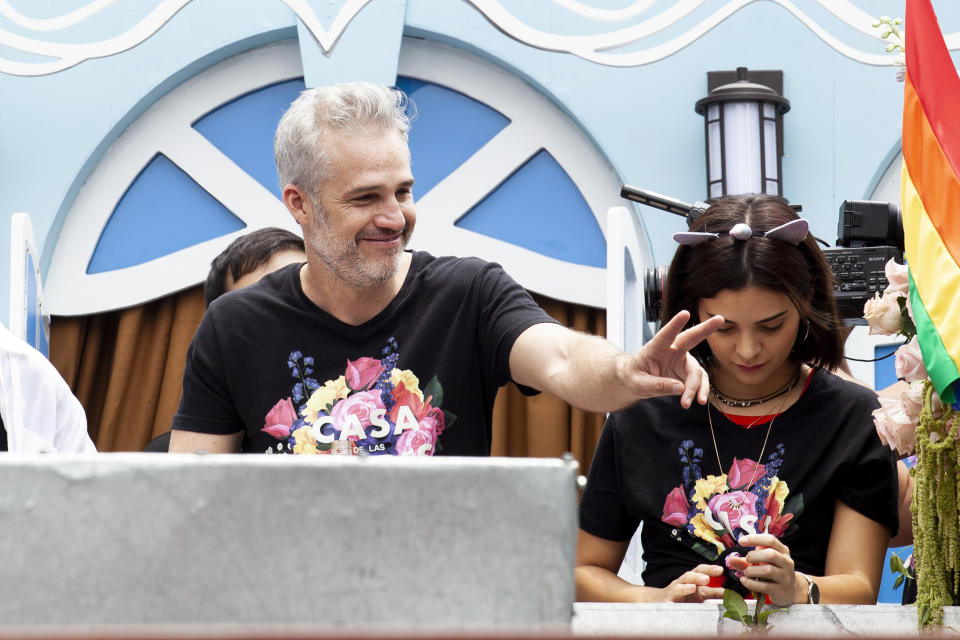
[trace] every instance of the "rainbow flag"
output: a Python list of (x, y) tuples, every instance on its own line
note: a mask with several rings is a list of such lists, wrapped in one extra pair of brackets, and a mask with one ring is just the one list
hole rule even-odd
[(926, 368), (937, 391), (945, 402), (956, 402), (960, 395), (957, 382), (960, 377), (960, 81), (945, 43), (930, 0), (907, 0), (905, 20), (906, 69), (902, 139), (903, 150), (902, 199), (906, 259), (910, 271), (911, 305)]

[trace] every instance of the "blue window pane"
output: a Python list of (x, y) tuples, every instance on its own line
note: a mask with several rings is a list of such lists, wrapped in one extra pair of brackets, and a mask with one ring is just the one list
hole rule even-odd
[(878, 603), (901, 603), (903, 595), (903, 586), (894, 587), (894, 583), (898, 574), (894, 574), (889, 568), (889, 563), (891, 555), (898, 555), (905, 564), (907, 564), (907, 559), (913, 552), (913, 546), (908, 546), (889, 548), (884, 562), (880, 588), (878, 594)]
[(899, 345), (885, 345), (875, 347), (874, 358), (885, 358), (881, 360), (874, 361), (874, 388), (878, 390), (883, 389), (895, 383), (898, 379), (896, 375), (894, 358), (891, 354), (896, 351)]
[[(509, 120), (493, 109), (460, 93), (437, 85), (400, 76), (396, 85), (414, 99), (417, 115), (410, 133), (410, 144), (413, 169), (417, 181), (415, 192), (419, 195), (424, 194), (457, 168), (508, 124)], [(266, 87), (244, 95), (216, 109), (194, 123), (194, 128), (262, 185), (280, 198), (273, 155), (273, 138), (277, 122), (284, 111), (306, 86), (301, 78)]]
[(563, 169), (547, 151), (541, 150), (502, 183), (487, 197), (456, 222), (457, 226), (490, 236), (560, 260), (593, 267), (606, 267), (606, 244), (601, 230), (592, 212), (578, 189)]
[(405, 77), (398, 77), (397, 87), (407, 93), (415, 103), (417, 116), (412, 125), (409, 137), (413, 173), (416, 181), (414, 192), (418, 198), (425, 194), (451, 173), (509, 124), (509, 120), (497, 111), (460, 93), (435, 84), (428, 83)]
[[(40, 350), (41, 343), (40, 336), (43, 336), (42, 323), (42, 317), (39, 312), (38, 299), (38, 286), (33, 255), (27, 251), (24, 269), (27, 296), (26, 303), (26, 332), (25, 341), (32, 346)], [(44, 355), (49, 355), (43, 350)]]
[(118, 204), (104, 228), (87, 269), (88, 274), (105, 272), (141, 264), (216, 237), (244, 228), (245, 224), (199, 186), (190, 177), (163, 155), (157, 154), (133, 182)]
[(195, 129), (248, 174), (279, 198), (280, 194), (273, 150), (273, 142), (277, 124), (286, 109), (305, 87), (304, 82), (302, 78), (272, 85), (241, 96), (205, 115), (192, 125)]

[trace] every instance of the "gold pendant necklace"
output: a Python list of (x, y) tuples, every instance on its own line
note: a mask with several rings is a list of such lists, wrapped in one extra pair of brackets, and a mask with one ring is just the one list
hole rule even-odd
[[(768, 426), (760, 453), (757, 459), (753, 476), (750, 481), (746, 486), (747, 488), (752, 487), (760, 467), (762, 464), (762, 460), (775, 419), (786, 409), (786, 397), (778, 412), (773, 415)], [(708, 413), (708, 423), (718, 466), (718, 473), (723, 476), (723, 469), (719, 454), (719, 451), (712, 421), (712, 406), (708, 401), (707, 405)], [(786, 393), (788, 395), (793, 386), (799, 378), (799, 374), (792, 380)], [(749, 426), (755, 425), (763, 416), (761, 416)]]

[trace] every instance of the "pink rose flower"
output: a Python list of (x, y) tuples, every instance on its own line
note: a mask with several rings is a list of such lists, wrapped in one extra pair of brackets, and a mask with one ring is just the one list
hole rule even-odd
[(376, 381), (385, 368), (381, 363), (381, 361), (370, 357), (362, 357), (355, 360), (348, 360), (345, 374), (345, 378), (350, 388), (355, 391), (365, 390)]
[(741, 491), (734, 491), (716, 495), (708, 501), (708, 506), (714, 515), (714, 519), (723, 522), (719, 514), (726, 514), (731, 531), (735, 531), (740, 525), (741, 518), (745, 516), (756, 516), (756, 506), (757, 496), (751, 492)]
[[(437, 436), (435, 430), (434, 432), (424, 429), (418, 430), (407, 430), (398, 438), (395, 447), (396, 455), (412, 456), (423, 455), (433, 455), (435, 448)], [(421, 448), (423, 451), (421, 455)]]
[(874, 297), (865, 303), (863, 316), (869, 325), (869, 334), (876, 335), (895, 335), (901, 327), (901, 314), (899, 305), (897, 301), (898, 296), (893, 293), (886, 293), (881, 298), (878, 292)]
[(760, 478), (765, 474), (766, 470), (763, 465), (748, 459), (739, 460), (735, 458), (729, 472), (727, 480), (730, 488), (735, 489), (747, 488), (747, 484)]
[(938, 393), (934, 392), (931, 397), (931, 412), (933, 417), (937, 419), (941, 418), (943, 416), (944, 410), (942, 401)]
[(916, 442), (915, 423), (905, 411), (903, 403), (897, 400), (893, 400), (880, 397), (881, 408), (872, 412), (877, 432), (882, 442), (887, 446), (896, 451), (902, 456), (914, 453)]
[(420, 429), (432, 432), (436, 438), (442, 433), (445, 427), (445, 418), (441, 409), (431, 406), (428, 410), (427, 415), (420, 420), (419, 425)]
[(688, 523), (688, 519), (689, 503), (683, 490), (682, 487), (678, 486), (671, 490), (666, 499), (663, 509), (662, 521), (673, 526), (682, 526)]
[(445, 426), (445, 421), (442, 410), (431, 406), (419, 421), (417, 430), (406, 430), (397, 440), (395, 450), (397, 455), (421, 455), (420, 450), (426, 444), (430, 447), (423, 450), (423, 455), (433, 455), (436, 447), (436, 443)]
[(915, 335), (910, 341), (898, 348), (895, 354), (895, 367), (897, 378), (902, 378), (909, 382), (927, 379), (928, 374), (925, 368), (923, 359), (917, 337)]
[[(385, 409), (379, 391), (362, 391), (351, 395), (335, 404), (330, 413), (334, 427), (341, 432), (347, 425), (348, 416), (355, 416), (359, 423), (364, 429), (372, 424), (372, 411)], [(357, 433), (351, 433), (347, 439), (354, 440), (361, 439)]]
[(891, 258), (885, 265), (885, 275), (889, 284), (883, 294), (893, 293), (901, 297), (909, 297), (909, 279), (907, 266), (896, 263), (895, 259)]
[(280, 439), (285, 439), (289, 437), (292, 431), (292, 425), (298, 419), (290, 397), (281, 400), (269, 411), (265, 418), (265, 426), (261, 429), (275, 438)]
[(907, 416), (912, 422), (916, 423), (923, 405), (924, 393), (924, 385), (922, 381), (916, 381), (909, 384), (907, 391), (901, 393), (900, 400), (904, 411)]

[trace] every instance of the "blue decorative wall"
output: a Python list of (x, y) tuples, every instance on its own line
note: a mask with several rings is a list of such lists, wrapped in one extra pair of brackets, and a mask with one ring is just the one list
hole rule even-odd
[[(903, 15), (903, 0), (747, 0), (681, 3), (664, 0), (305, 0), (121, 0), (97, 3), (65, 3), (60, 0), (8, 0), (0, 8), (0, 213), (30, 213), (54, 312), (76, 277), (92, 290), (143, 291), (141, 299), (162, 296), (203, 279), (208, 261), (236, 234), (253, 225), (293, 225), (280, 206), (271, 153), (273, 128), (285, 105), (305, 86), (356, 78), (397, 84), (409, 92), (422, 110), (410, 137), (417, 198), (429, 212), (454, 199), (451, 179), (479, 191), (463, 211), (428, 233), (431, 242), (519, 264), (533, 260), (531, 274), (521, 273), (520, 282), (562, 298), (562, 288), (548, 289), (536, 272), (584, 274), (581, 289), (590, 290), (605, 262), (604, 212), (609, 204), (618, 202), (616, 185), (625, 182), (691, 201), (705, 197), (704, 121), (692, 108), (706, 93), (706, 71), (743, 67), (783, 70), (784, 92), (792, 107), (784, 119), (783, 195), (802, 206), (816, 236), (833, 240), (839, 201), (870, 196), (898, 151), (902, 93), (892, 60), (871, 24), (877, 15)], [(469, 73), (447, 83), (397, 76), (404, 53), (423, 41), (447, 46), (488, 62), (488, 78), (475, 94)], [(215, 68), (244, 69), (244, 58), (288, 41), (299, 49), (296, 64), (258, 63), (263, 79), (242, 95), (220, 94), (219, 81), (204, 85), (203, 74)], [(669, 235), (683, 227), (682, 219), (629, 204), (643, 224), (652, 264), (668, 262), (674, 247)], [(544, 100), (532, 113), (505, 113), (495, 98), (498, 74)], [(933, 0), (955, 61), (960, 50), (960, 2)], [(502, 178), (467, 171), (486, 149), (516, 150)], [(525, 133), (539, 120), (554, 117), (553, 108), (573, 132)], [(0, 318), (7, 318), (9, 265), (0, 259)], [(184, 95), (209, 97), (209, 104), (193, 114)], [(0, 245), (9, 246), (9, 223), (0, 224)], [(437, 67), (449, 64), (444, 49), (433, 49)], [(137, 167), (121, 161), (138, 148)], [(602, 306), (602, 299), (577, 296), (570, 297)], [(167, 152), (161, 146), (186, 143)]]

